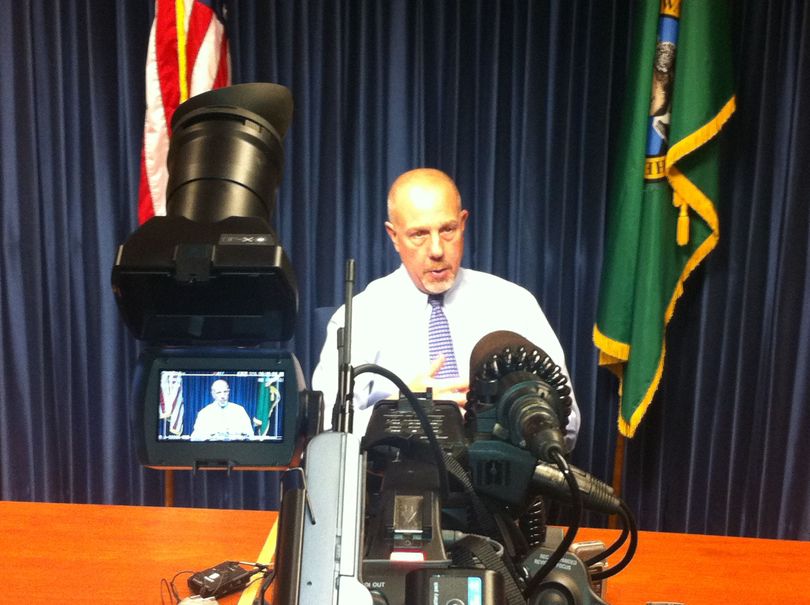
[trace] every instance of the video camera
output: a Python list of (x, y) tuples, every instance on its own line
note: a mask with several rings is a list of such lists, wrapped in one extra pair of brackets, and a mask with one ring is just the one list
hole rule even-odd
[[(431, 391), (415, 395), (395, 374), (377, 366), (351, 367), (351, 304), (355, 265), (347, 263), (345, 327), (339, 335), (340, 361), (334, 432), (321, 433), (323, 406), (321, 393), (307, 391), (298, 360), (289, 352), (267, 348), (267, 342), (288, 340), (294, 332), (298, 291), (291, 265), (270, 224), (283, 163), (282, 139), (292, 117), (292, 98), (286, 88), (272, 84), (245, 84), (203, 93), (183, 103), (174, 113), (168, 162), (167, 215), (147, 220), (119, 249), (111, 276), (120, 313), (136, 338), (146, 343), (135, 377), (133, 421), (141, 463), (154, 468), (225, 469), (290, 469), (284, 474), (272, 600), (277, 605), (322, 604), (383, 605), (531, 603), (583, 605), (604, 603), (591, 588), (626, 565), (635, 547), (635, 527), (626, 507), (605, 485), (567, 464), (563, 436), (571, 404), (565, 377), (545, 354), (517, 334), (500, 332), (485, 337), (473, 351), (470, 395), (464, 420), (455, 404), (433, 400)], [(377, 403), (364, 441), (352, 433), (353, 378), (365, 372), (379, 373), (399, 387), (403, 399)], [(616, 544), (579, 557), (573, 543), (583, 502), (586, 508), (621, 515), (626, 529)], [(546, 530), (544, 498), (570, 502), (573, 512), (567, 533)], [(609, 570), (597, 569), (630, 535), (631, 542), (624, 560)], [(296, 466), (303, 447), (304, 470)]]
[[(155, 216), (143, 224), (119, 247), (112, 272), (112, 286), (121, 315), (135, 337), (147, 344), (137, 366), (134, 384), (133, 424), (141, 463), (152, 468), (189, 469), (286, 469), (296, 460), (305, 440), (319, 429), (323, 405), (319, 394), (308, 391), (299, 363), (290, 352), (267, 347), (269, 342), (290, 340), (294, 332), (298, 305), (297, 282), (290, 262), (270, 224), (283, 168), (283, 139), (292, 117), (292, 96), (284, 86), (254, 82), (210, 91), (187, 100), (173, 113), (168, 165), (166, 216)], [(212, 391), (215, 384), (229, 390), (229, 398), (216, 402)]]

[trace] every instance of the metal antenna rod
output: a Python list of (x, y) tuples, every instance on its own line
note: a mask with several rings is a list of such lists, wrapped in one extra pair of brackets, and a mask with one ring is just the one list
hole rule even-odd
[(345, 284), (344, 327), (338, 332), (339, 361), (338, 414), (336, 429), (342, 432), (351, 433), (353, 428), (353, 380), (351, 364), (351, 337), (353, 292), (355, 280), (355, 260), (350, 258), (346, 261), (345, 274)]

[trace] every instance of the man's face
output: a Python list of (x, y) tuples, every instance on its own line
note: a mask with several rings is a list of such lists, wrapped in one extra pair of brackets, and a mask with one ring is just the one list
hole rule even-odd
[(223, 381), (218, 381), (213, 384), (212, 389), (212, 394), (214, 401), (223, 407), (228, 403), (230, 390), (228, 384)]
[(454, 283), (463, 255), (464, 230), (468, 212), (460, 209), (460, 201), (454, 187), (441, 182), (428, 181), (409, 185), (397, 193), (389, 222), (386, 222), (386, 229), (412, 281), (420, 291), (430, 294), (440, 294), (448, 290)]

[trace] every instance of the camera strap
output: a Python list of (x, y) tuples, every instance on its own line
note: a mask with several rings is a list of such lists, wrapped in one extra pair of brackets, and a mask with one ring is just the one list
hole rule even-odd
[(452, 552), (452, 558), (454, 566), (470, 568), (474, 567), (480, 563), (487, 569), (500, 573), (504, 580), (504, 587), (508, 605), (526, 605), (527, 601), (523, 596), (512, 573), (508, 570), (504, 562), (495, 552), (490, 544), (485, 540), (479, 537), (468, 535), (457, 542), (454, 546)]
[(475, 521), (478, 525), (478, 531), (495, 539), (499, 539), (501, 534), (494, 520), (493, 514), (489, 511), (481, 499), (475, 491), (468, 473), (460, 463), (453, 457), (444, 453), (445, 461), (448, 472), (462, 487), (470, 502)]

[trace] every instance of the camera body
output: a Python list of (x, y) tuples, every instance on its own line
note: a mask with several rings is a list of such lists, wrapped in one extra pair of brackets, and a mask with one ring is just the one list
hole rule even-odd
[[(492, 570), (455, 565), (445, 547), (446, 516), (463, 513), (464, 502), (461, 494), (453, 492), (442, 497), (438, 475), (440, 471), (431, 456), (426, 438), (411, 404), (403, 398), (398, 401), (382, 401), (375, 406), (363, 442), (367, 452), (369, 484), (367, 492), (366, 543), (363, 561), (363, 582), (369, 590), (382, 596), (389, 605), (431, 603), (478, 603), (492, 605), (504, 602), (505, 595), (502, 575)], [(460, 410), (453, 402), (433, 402), (428, 396), (418, 400), (424, 409), (444, 452), (453, 460), (466, 458), (467, 442)]]
[[(363, 443), (368, 459), (368, 471), (365, 550), (363, 562), (363, 582), (372, 593), (379, 593), (389, 605), (435, 602), (497, 604), (507, 602), (503, 575), (515, 570), (518, 586), (523, 586), (541, 567), (560, 542), (561, 533), (552, 527), (544, 542), (534, 545), (515, 543), (499, 557), (488, 544), (475, 544), (463, 535), (487, 533), (488, 528), (470, 513), (470, 489), (486, 499), (487, 508), (497, 509), (501, 523), (516, 524), (532, 495), (531, 480), (536, 461), (527, 451), (476, 431), (473, 422), (465, 423), (457, 405), (451, 402), (433, 401), (429, 393), (418, 397), (446, 456), (452, 476), (466, 474), (470, 482), (466, 493), (460, 476), (446, 497), (442, 497), (437, 474), (439, 470), (431, 456), (423, 430), (411, 404), (406, 400), (380, 402), (375, 406)], [(603, 602), (593, 590), (588, 569), (574, 552), (568, 551), (531, 597), (535, 604), (565, 602), (580, 605), (597, 605)], [(568, 595), (569, 601), (549, 601), (554, 595)], [(507, 565), (489, 558), (511, 558)]]

